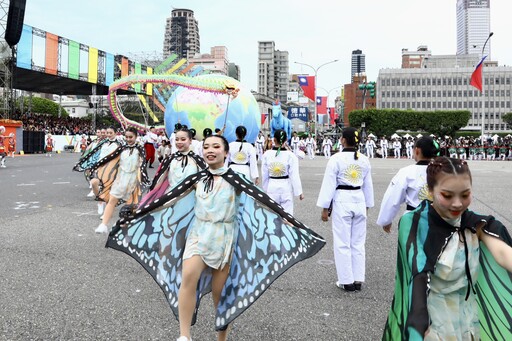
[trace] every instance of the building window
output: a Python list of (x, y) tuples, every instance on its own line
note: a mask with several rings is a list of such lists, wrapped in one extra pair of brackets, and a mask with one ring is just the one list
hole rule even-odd
[(75, 113), (75, 108), (72, 108), (72, 113)]

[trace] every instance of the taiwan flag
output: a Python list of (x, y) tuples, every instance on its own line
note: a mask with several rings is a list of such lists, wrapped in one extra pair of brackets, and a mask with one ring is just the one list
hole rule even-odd
[(317, 106), (317, 114), (327, 114), (327, 97), (325, 96), (317, 96), (317, 102), (316, 100)]
[(304, 93), (304, 96), (312, 100), (313, 102), (315, 95), (315, 77), (313, 76), (300, 76), (298, 77), (299, 81), (299, 84), (302, 89)]
[(470, 82), (470, 86), (471, 85), (476, 88), (481, 92), (483, 91), (482, 80), (482, 75), (483, 63), (485, 59), (488, 56), (484, 56), (477, 66), (472, 74)]
[(333, 125), (335, 124), (335, 120), (337, 117), (337, 115), (334, 107), (330, 107), (326, 109), (329, 116), (329, 121), (331, 125)]

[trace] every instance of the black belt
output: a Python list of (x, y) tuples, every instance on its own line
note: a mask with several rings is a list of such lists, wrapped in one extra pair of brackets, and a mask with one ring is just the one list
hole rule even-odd
[(411, 211), (415, 210), (417, 207), (412, 206), (408, 204), (406, 207), (406, 210)]
[(353, 187), (355, 186), (343, 185), (338, 185), (336, 188), (336, 190), (356, 190), (361, 189), (361, 186), (357, 186)]
[(283, 176), (281, 176), (277, 177), (271, 176), (268, 178), (273, 179), (287, 179), (290, 177), (287, 175)]
[(239, 164), (240, 163), (230, 162), (228, 163), (229, 167), (231, 165), (244, 165), (249, 166), (249, 163)]

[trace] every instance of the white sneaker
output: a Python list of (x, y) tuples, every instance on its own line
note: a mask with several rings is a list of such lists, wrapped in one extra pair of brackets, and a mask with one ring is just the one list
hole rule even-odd
[(94, 197), (95, 195), (92, 189), (88, 194), (87, 197)]
[(100, 234), (104, 233), (108, 233), (109, 231), (108, 227), (104, 224), (102, 223), (95, 229), (95, 233)]
[(192, 341), (191, 337), (190, 339), (185, 336), (181, 336), (175, 341)]
[(0, 167), (2, 168), (6, 168), (5, 164), (1, 164)]
[(100, 215), (102, 215), (104, 211), (105, 207), (105, 203), (98, 203), (98, 208), (97, 213)]

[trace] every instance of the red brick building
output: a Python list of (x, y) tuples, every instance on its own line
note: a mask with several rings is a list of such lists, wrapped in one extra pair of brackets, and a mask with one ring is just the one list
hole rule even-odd
[[(354, 110), (358, 110), (363, 109), (363, 90), (359, 90), (359, 85), (367, 82), (366, 74), (356, 74), (353, 78), (351, 84), (344, 84), (344, 116), (343, 120), (345, 127), (350, 125), (348, 118), (349, 113)], [(367, 109), (376, 107), (376, 96), (372, 99), (368, 90), (367, 89), (365, 97), (365, 108)], [(375, 93), (377, 91), (375, 88)]]

